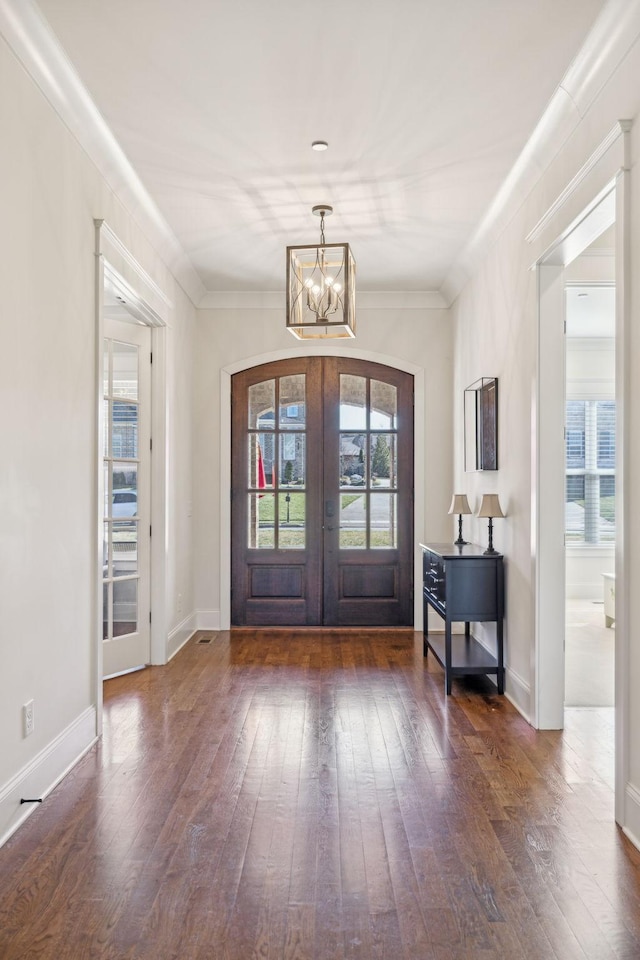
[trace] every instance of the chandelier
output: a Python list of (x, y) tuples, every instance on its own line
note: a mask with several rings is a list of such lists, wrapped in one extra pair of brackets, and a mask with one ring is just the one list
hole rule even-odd
[(348, 244), (325, 243), (324, 219), (334, 211), (331, 206), (322, 204), (312, 207), (312, 213), (320, 218), (320, 243), (316, 245), (287, 246), (287, 281), (286, 326), (297, 339), (353, 338), (355, 334), (355, 262)]

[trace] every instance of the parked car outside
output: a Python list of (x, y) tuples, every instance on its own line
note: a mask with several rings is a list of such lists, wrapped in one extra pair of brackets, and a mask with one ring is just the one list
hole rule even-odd
[(134, 517), (137, 513), (137, 490), (114, 490), (112, 500), (112, 515), (113, 519)]

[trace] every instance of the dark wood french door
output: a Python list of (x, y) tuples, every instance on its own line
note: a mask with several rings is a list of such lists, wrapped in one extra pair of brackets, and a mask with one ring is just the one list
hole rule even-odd
[(405, 626), (413, 624), (413, 377), (394, 368), (355, 359), (330, 357), (299, 357), (255, 367), (235, 375), (232, 380), (232, 625)]

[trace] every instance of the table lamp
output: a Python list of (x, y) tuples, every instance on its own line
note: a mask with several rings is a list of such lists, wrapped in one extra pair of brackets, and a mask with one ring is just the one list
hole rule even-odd
[(499, 498), (497, 494), (483, 494), (480, 508), (476, 516), (483, 518), (488, 518), (488, 548), (483, 552), (486, 554), (497, 554), (498, 552), (493, 547), (493, 518), (501, 518), (505, 517), (499, 502)]
[(472, 515), (467, 498), (466, 494), (454, 494), (451, 503), (448, 514), (458, 514), (458, 538), (455, 542), (456, 545), (464, 545), (468, 542), (462, 538), (462, 515)]

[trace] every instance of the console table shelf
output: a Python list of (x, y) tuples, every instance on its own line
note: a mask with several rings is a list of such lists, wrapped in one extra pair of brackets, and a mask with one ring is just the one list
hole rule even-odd
[[(503, 620), (504, 612), (504, 585), (503, 558), (500, 553), (487, 554), (478, 545), (422, 544), (423, 558), (424, 656), (431, 650), (445, 671), (446, 694), (450, 694), (453, 676), (473, 674), (496, 674), (499, 694), (504, 692)], [(472, 622), (496, 622), (497, 657), (493, 655), (471, 635), (470, 626)], [(429, 606), (444, 619), (445, 627), (444, 634), (429, 633), (428, 618)], [(465, 634), (452, 634), (453, 622), (465, 622)]]

